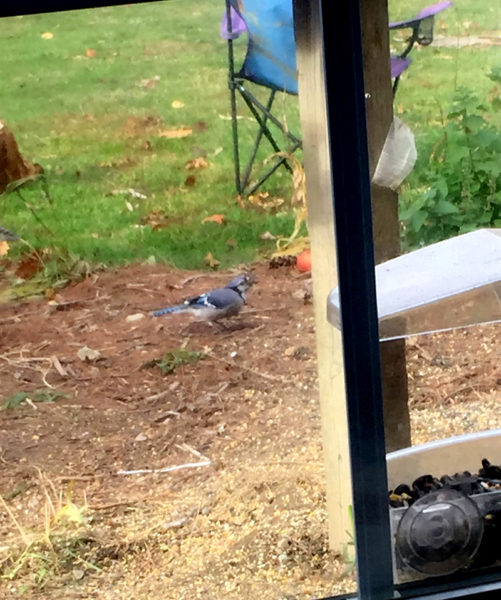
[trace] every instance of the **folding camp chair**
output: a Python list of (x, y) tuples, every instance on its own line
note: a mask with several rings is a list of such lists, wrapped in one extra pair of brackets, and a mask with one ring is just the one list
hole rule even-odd
[[(250, 183), (251, 172), (263, 137), (267, 139), (275, 153), (283, 152), (291, 155), (302, 146), (301, 139), (286, 128), (283, 122), (274, 115), (272, 111), (277, 91), (297, 95), (298, 91), (292, 4), (292, 0), (247, 0), (243, 3), (236, 0), (226, 0), (226, 9), (221, 26), (221, 36), (228, 40), (229, 80), (234, 149), (235, 181), (238, 193), (247, 195), (252, 193), (282, 165), (292, 170), (285, 156), (277, 156), (257, 182)], [(258, 125), (258, 131), (246, 166), (241, 169), (238, 131), (237, 108), (237, 93), (245, 102)], [(240, 70), (235, 72), (233, 40), (245, 31), (248, 35), (248, 45), (245, 58)], [(245, 81), (252, 82), (269, 89), (268, 99), (262, 103), (247, 87)], [(283, 150), (269, 124), (277, 127), (288, 147)]]
[[(282, 165), (291, 170), (286, 157), (301, 149), (301, 137), (290, 132), (272, 112), (277, 91), (297, 95), (298, 90), (292, 0), (225, 0), (226, 7), (221, 24), (220, 36), (228, 41), (229, 81), (234, 151), (235, 181), (237, 192), (243, 195), (250, 195), (259, 187)], [(414, 44), (429, 45), (433, 39), (433, 16), (453, 4), (449, 1), (443, 1), (424, 9), (413, 19), (391, 23), (389, 29), (411, 28), (412, 33), (402, 54), (391, 57), (391, 76), (394, 80), (393, 91), (395, 95), (400, 77), (412, 62), (408, 56)], [(258, 124), (258, 129), (247, 164), (242, 169), (240, 152), (237, 107), (237, 95), (241, 96)], [(275, 153), (282, 153), (255, 183), (250, 181), (252, 171), (262, 139), (267, 138)], [(234, 40), (245, 32), (248, 36), (248, 44), (245, 58), (239, 71), (235, 70)], [(268, 100), (263, 103), (246, 87), (246, 80), (269, 89)], [(283, 152), (269, 127), (270, 123), (278, 128), (289, 147)]]
[[(453, 3), (450, 1), (442, 1), (427, 7), (420, 11), (417, 16), (412, 19), (389, 23), (389, 30), (411, 28), (412, 32), (410, 36), (407, 40), (407, 44), (403, 52), (396, 57), (392, 57), (392, 77), (394, 77), (393, 90), (393, 96), (395, 96), (401, 74), (406, 67), (400, 72), (395, 71), (395, 76), (393, 73), (394, 61), (405, 61), (407, 67), (410, 63), (409, 54), (416, 43), (423, 46), (431, 45), (433, 38), (434, 16), (438, 13), (450, 7)], [(395, 62), (395, 69), (397, 63)]]

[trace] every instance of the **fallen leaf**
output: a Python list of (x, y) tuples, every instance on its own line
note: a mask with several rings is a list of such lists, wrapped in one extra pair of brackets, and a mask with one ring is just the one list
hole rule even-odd
[(151, 89), (155, 87), (160, 79), (160, 76), (157, 75), (152, 78), (150, 78), (142, 79), (140, 84), (143, 88), (147, 89)]
[(42, 39), (49, 40), (49, 39), (53, 39), (54, 35), (52, 32), (45, 32), (41, 34)]
[(169, 139), (178, 138), (183, 138), (188, 136), (192, 134), (192, 129), (185, 127), (183, 128), (166, 130), (162, 131), (157, 135), (160, 137), (164, 137)]
[(192, 187), (196, 182), (196, 177), (192, 174), (191, 174), (186, 177), (184, 184), (184, 185), (188, 187)]
[(32, 277), (44, 267), (43, 262), (41, 261), (39, 253), (35, 252), (25, 255), (19, 264), (15, 272), (16, 276), (22, 279), (29, 279)]
[(97, 53), (95, 49), (87, 48), (89, 49), (86, 49), (85, 53), (88, 58), (93, 58), (95, 57)]
[(168, 227), (168, 226), (177, 221), (177, 219), (169, 216), (164, 212), (160, 210), (153, 210), (147, 215), (141, 218), (141, 224), (146, 225), (151, 227), (153, 231)]
[(261, 234), (260, 234), (259, 238), (264, 241), (271, 240), (275, 240), (276, 238), (276, 236), (271, 233), (272, 232), (266, 231)]
[(119, 170), (127, 169), (131, 167), (136, 165), (136, 161), (130, 157), (126, 156), (115, 160), (101, 161), (98, 166), (102, 168), (115, 169), (121, 169)]
[(260, 209), (267, 211), (272, 210), (276, 210), (284, 204), (284, 199), (280, 197), (273, 197), (267, 192), (258, 192), (257, 194), (249, 195), (248, 200), (252, 205)]
[(226, 244), (229, 248), (234, 249), (237, 247), (237, 242), (235, 239), (231, 238), (230, 238), (226, 240)]
[(0, 256), (5, 256), (8, 252), (9, 248), (9, 244), (5, 241), (0, 241)]
[(101, 353), (97, 350), (92, 349), (87, 346), (83, 346), (83, 347), (79, 349), (77, 353), (77, 357), (82, 361), (86, 362), (88, 361), (92, 361), (96, 360), (101, 357)]
[(177, 109), (179, 109), (185, 106), (185, 105), (182, 101), (178, 100), (174, 100), (171, 104), (172, 108)]
[(206, 217), (202, 220), (202, 224), (209, 222), (214, 222), (218, 224), (219, 225), (223, 225), (226, 219), (225, 215), (223, 214), (213, 214), (213, 215)]
[(148, 140), (146, 140), (141, 147), (141, 149), (146, 151), (150, 151), (152, 148), (151, 142)]
[(204, 258), (205, 264), (210, 267), (210, 268), (215, 269), (220, 265), (220, 261), (219, 261), (213, 256), (212, 252), (209, 251)]
[(206, 122), (202, 121), (197, 121), (199, 122), (195, 122), (192, 127), (195, 132), (202, 132), (206, 131), (208, 127)]
[(197, 157), (197, 158), (187, 161), (185, 165), (185, 169), (189, 170), (206, 168), (211, 164), (203, 157)]

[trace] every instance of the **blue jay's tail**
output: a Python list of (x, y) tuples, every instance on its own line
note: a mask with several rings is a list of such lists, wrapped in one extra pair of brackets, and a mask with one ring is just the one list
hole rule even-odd
[(0, 227), (0, 241), (14, 241), (19, 239), (19, 237), (17, 234), (13, 233), (6, 229), (1, 226)]
[(158, 317), (166, 314), (175, 313), (185, 312), (188, 308), (187, 305), (183, 304), (181, 305), (177, 305), (158, 310), (152, 313), (153, 318), (154, 317)]

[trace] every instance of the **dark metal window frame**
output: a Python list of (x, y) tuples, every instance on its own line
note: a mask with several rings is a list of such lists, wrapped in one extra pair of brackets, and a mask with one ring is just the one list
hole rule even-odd
[[(451, 577), (394, 588), (392, 576), (392, 561), (388, 506), (378, 327), (375, 288), (370, 184), (368, 161), (361, 32), (359, 0), (296, 0), (304, 9), (316, 2), (322, 11), (322, 34), (325, 68), (324, 74), (328, 104), (327, 124), (332, 167), (332, 184), (336, 221), (337, 253), (343, 335), (344, 366), (345, 370), (352, 472), (356, 474), (353, 484), (356, 550), (358, 570), (358, 593), (336, 598), (357, 598), (361, 600), (390, 600), (400, 598), (420, 600), (443, 600), (460, 598), (487, 599), (500, 598), (501, 583), (499, 571), (465, 577)], [(0, 5), (0, 17), (91, 8), (124, 4), (113, 0), (96, 0), (64, 2), (59, 0), (47, 0), (35, 8), (33, 2), (20, 1)], [(129, 4), (142, 3), (146, 0), (129, 0)]]

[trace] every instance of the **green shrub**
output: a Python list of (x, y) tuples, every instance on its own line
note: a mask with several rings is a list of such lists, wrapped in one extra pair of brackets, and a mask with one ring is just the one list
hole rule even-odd
[[(442, 128), (438, 140), (435, 131), (430, 133), (424, 143), (426, 160), (418, 161), (416, 168), (409, 180), (409, 185), (400, 196), (400, 218), (402, 222), (403, 249), (407, 250), (444, 239), (479, 228), (488, 227), (501, 227), (501, 130), (495, 123), (492, 115), (501, 108), (501, 95), (497, 84), (490, 92), (487, 101), (481, 102), (475, 93), (468, 88), (460, 87), (456, 90), (449, 112), (442, 120)], [(501, 81), (501, 68), (491, 72), (490, 78), (497, 83)]]

